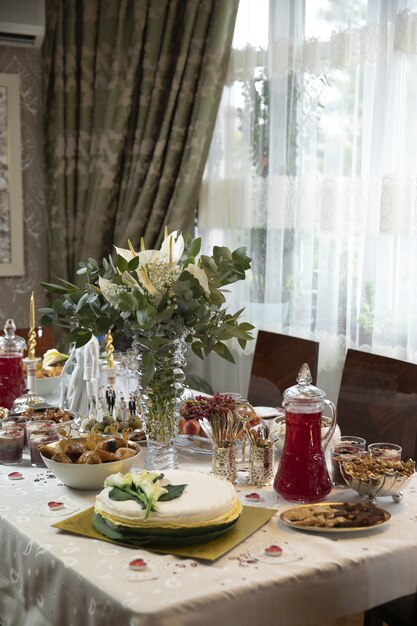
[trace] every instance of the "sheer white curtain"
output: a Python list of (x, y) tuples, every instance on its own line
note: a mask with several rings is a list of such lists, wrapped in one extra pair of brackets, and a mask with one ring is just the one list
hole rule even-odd
[[(241, 0), (227, 83), (225, 87), (200, 197), (198, 226), (205, 245), (247, 246), (254, 267), (249, 281), (238, 283), (230, 296), (231, 306), (246, 306), (246, 317), (259, 328), (316, 339), (320, 342), (319, 383), (335, 401), (346, 347), (355, 347), (406, 360), (417, 360), (417, 0)], [(251, 366), (244, 365), (244, 379)]]

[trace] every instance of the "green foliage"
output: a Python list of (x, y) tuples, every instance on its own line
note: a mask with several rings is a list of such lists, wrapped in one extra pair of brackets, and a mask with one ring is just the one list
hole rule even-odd
[[(100, 264), (90, 257), (86, 263), (79, 263), (78, 275), (84, 277), (84, 284), (79, 286), (60, 279), (55, 283), (41, 283), (50, 296), (49, 305), (41, 310), (41, 325), (59, 325), (69, 330), (69, 338), (78, 348), (88, 342), (92, 335), (102, 335), (110, 331), (122, 331), (129, 335), (140, 334), (142, 343), (150, 348), (149, 357), (144, 364), (145, 375), (148, 381), (153, 377), (154, 365), (151, 348), (168, 342), (182, 333), (194, 352), (201, 358), (213, 351), (232, 363), (233, 357), (224, 342), (235, 337), (243, 348), (252, 337), (251, 332), (253, 325), (238, 320), (244, 309), (232, 314), (227, 311), (223, 287), (244, 279), (251, 266), (251, 260), (246, 254), (245, 248), (240, 248), (232, 252), (226, 247), (214, 247), (212, 256), (203, 255), (197, 260), (201, 244), (199, 238), (185, 243), (182, 236), (172, 233), (171, 252), (167, 258), (167, 244), (158, 251), (144, 251), (137, 253), (126, 250), (118, 250), (115, 261), (110, 257)], [(172, 249), (177, 256), (172, 258)]]

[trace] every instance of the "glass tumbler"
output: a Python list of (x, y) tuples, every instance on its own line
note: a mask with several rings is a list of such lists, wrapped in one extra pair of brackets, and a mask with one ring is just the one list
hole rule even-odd
[(23, 428), (11, 421), (12, 422), (4, 422), (0, 428), (0, 463), (5, 465), (12, 464), (16, 464), (21, 462), (24, 442), (24, 436), (25, 432)]
[(365, 453), (366, 444), (366, 440), (363, 438), (355, 436), (342, 436), (336, 443), (330, 454), (332, 470), (332, 481), (334, 486), (347, 487), (346, 483), (340, 471), (340, 462), (350, 460), (357, 456)]
[(58, 429), (59, 425), (54, 422), (46, 420), (34, 421), (28, 423), (26, 427), (28, 442), (28, 446), (30, 455), (31, 465), (35, 467), (43, 467), (45, 466), (38, 448), (39, 445), (46, 445), (59, 439)]
[(368, 445), (368, 450), (370, 454), (374, 457), (380, 458), (386, 461), (400, 461), (402, 454), (402, 448), (400, 445), (392, 443), (373, 443)]

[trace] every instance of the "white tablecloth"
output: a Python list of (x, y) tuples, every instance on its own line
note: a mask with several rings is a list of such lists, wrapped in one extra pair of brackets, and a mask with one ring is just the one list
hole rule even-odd
[[(322, 534), (303, 532), (287, 527), (276, 517), (229, 553), (211, 564), (124, 547), (60, 532), (50, 526), (63, 514), (48, 514), (47, 501), (66, 499), (69, 504), (82, 510), (94, 504), (94, 493), (73, 490), (61, 485), (45, 468), (31, 468), (26, 460), (22, 466), (0, 466), (0, 623), (4, 626), (108, 626), (116, 624), (131, 626), (205, 626), (222, 623), (231, 626), (253, 626), (256, 622), (268, 626), (309, 626), (361, 611), (372, 606), (415, 591), (417, 586), (417, 478), (408, 488), (403, 502), (396, 504), (389, 498), (380, 499), (379, 504), (392, 513), (392, 520), (380, 529), (344, 534)], [(272, 558), (267, 562), (259, 561), (252, 557), (256, 546), (271, 543), (300, 550), (303, 558), (286, 564)], [(131, 573), (126, 564), (135, 556), (142, 556), (151, 566), (153, 580), (129, 581)], [(272, 506), (281, 512), (291, 505), (277, 496), (270, 487), (256, 490), (263, 496), (260, 505)], [(209, 468), (208, 457), (181, 454), (181, 468)], [(354, 493), (346, 489), (332, 492), (330, 500), (358, 500)], [(25, 477), (19, 481), (10, 481), (6, 475), (14, 469), (19, 469)], [(245, 493), (255, 490), (242, 483), (236, 488), (246, 505)]]

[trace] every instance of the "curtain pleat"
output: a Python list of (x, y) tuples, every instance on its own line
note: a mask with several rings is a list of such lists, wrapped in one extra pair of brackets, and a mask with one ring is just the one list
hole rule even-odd
[(105, 256), (111, 252), (113, 243), (124, 247), (128, 238), (137, 243), (142, 235), (148, 247), (153, 247), (160, 242), (165, 227), (188, 230), (192, 224), (203, 170), (225, 77), (238, 1), (202, 0), (91, 0), (87, 2), (63, 0), (46, 0), (46, 20), (47, 30), (43, 51), (45, 90), (46, 179), (49, 222), (49, 261), (51, 277), (60, 276), (73, 281), (78, 261)]

